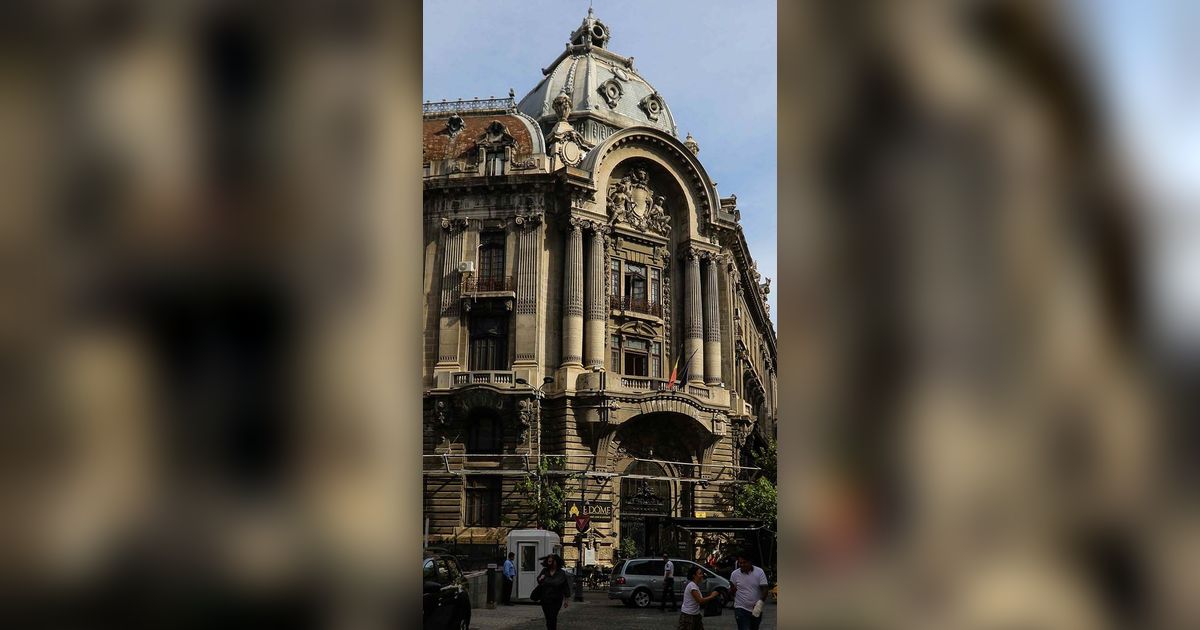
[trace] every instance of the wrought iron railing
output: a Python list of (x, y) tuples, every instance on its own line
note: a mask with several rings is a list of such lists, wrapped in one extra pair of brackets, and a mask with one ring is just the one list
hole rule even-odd
[(515, 291), (515, 280), (513, 276), (465, 276), (463, 282), (463, 291), (467, 293), (484, 292), (511, 291)]
[(646, 314), (662, 318), (663, 310), (661, 303), (642, 298), (635, 298), (628, 296), (612, 295), (610, 301), (611, 308), (624, 311), (628, 311)]
[(488, 111), (495, 110), (515, 110), (517, 101), (512, 97), (496, 98), (463, 100), (432, 102), (424, 102), (422, 109), (423, 115), (447, 113)]

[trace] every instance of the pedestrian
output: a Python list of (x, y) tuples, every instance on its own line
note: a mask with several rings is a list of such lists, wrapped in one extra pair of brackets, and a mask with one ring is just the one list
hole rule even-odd
[(503, 580), (502, 603), (507, 606), (512, 606), (511, 594), (515, 578), (515, 564), (514, 566), (515, 553), (509, 551), (508, 556), (503, 565)]
[(540, 589), (540, 603), (545, 617), (547, 630), (556, 630), (559, 610), (568, 607), (571, 594), (570, 581), (563, 569), (563, 560), (556, 555), (552, 554), (547, 556), (544, 563), (545, 567), (536, 578)]
[[(744, 553), (739, 553), (737, 557), (737, 567), (730, 576), (731, 592), (734, 597), (734, 614), (738, 630), (758, 630), (761, 620), (761, 610), (765, 602), (768, 586), (768, 582), (765, 572), (751, 563)], [(757, 607), (759, 614), (753, 613)]]
[(674, 580), (674, 563), (669, 559), (668, 554), (664, 553), (662, 556), (664, 562), (663, 583), (663, 588), (661, 600), (661, 611), (665, 612), (668, 610), (666, 601), (669, 597), (671, 603), (672, 610), (676, 603), (676, 599), (673, 586)]
[(699, 565), (692, 565), (687, 578), (687, 582), (684, 589), (679, 619), (678, 630), (703, 630), (703, 618), (702, 609), (703, 605), (720, 596), (720, 592), (715, 590), (705, 596), (701, 595), (701, 587), (705, 579), (705, 572)]

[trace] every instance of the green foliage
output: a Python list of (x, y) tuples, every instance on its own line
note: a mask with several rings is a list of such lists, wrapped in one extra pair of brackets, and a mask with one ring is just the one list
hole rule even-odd
[(629, 558), (637, 557), (639, 552), (637, 547), (636, 542), (633, 538), (622, 536), (620, 543), (619, 550), (622, 557)]
[(562, 470), (566, 458), (558, 457), (547, 457), (540, 462), (535, 475), (523, 479), (516, 484), (516, 490), (525, 494), (532, 508), (537, 527), (557, 532), (561, 535), (566, 507), (566, 490), (561, 478), (546, 474), (552, 470)]
[(774, 439), (768, 437), (764, 447), (753, 449), (752, 454), (756, 467), (762, 468), (762, 474), (770, 480), (772, 484), (777, 484), (777, 444)]
[(759, 477), (753, 482), (740, 487), (737, 496), (734, 508), (735, 516), (758, 520), (772, 530), (776, 530), (777, 498), (777, 489), (770, 479), (765, 475)]

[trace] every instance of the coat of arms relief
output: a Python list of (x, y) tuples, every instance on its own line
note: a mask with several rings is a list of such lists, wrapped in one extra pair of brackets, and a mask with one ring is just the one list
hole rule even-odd
[(638, 168), (631, 171), (619, 180), (609, 185), (607, 196), (607, 207), (610, 223), (624, 223), (640, 231), (651, 231), (663, 236), (669, 236), (671, 229), (671, 219), (664, 207), (665, 197), (654, 193), (649, 184), (649, 177), (645, 169)]

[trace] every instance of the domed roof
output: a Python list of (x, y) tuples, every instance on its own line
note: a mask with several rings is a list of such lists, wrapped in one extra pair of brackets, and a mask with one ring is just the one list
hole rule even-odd
[(591, 8), (588, 15), (573, 33), (565, 51), (542, 73), (547, 76), (518, 103), (518, 110), (546, 125), (559, 119), (552, 103), (561, 93), (570, 97), (571, 109), (567, 117), (572, 120), (587, 115), (619, 129), (635, 126), (651, 126), (676, 136), (675, 121), (663, 98), (654, 87), (633, 69), (633, 57), (625, 57), (607, 49), (610, 33), (608, 27), (593, 16)]

